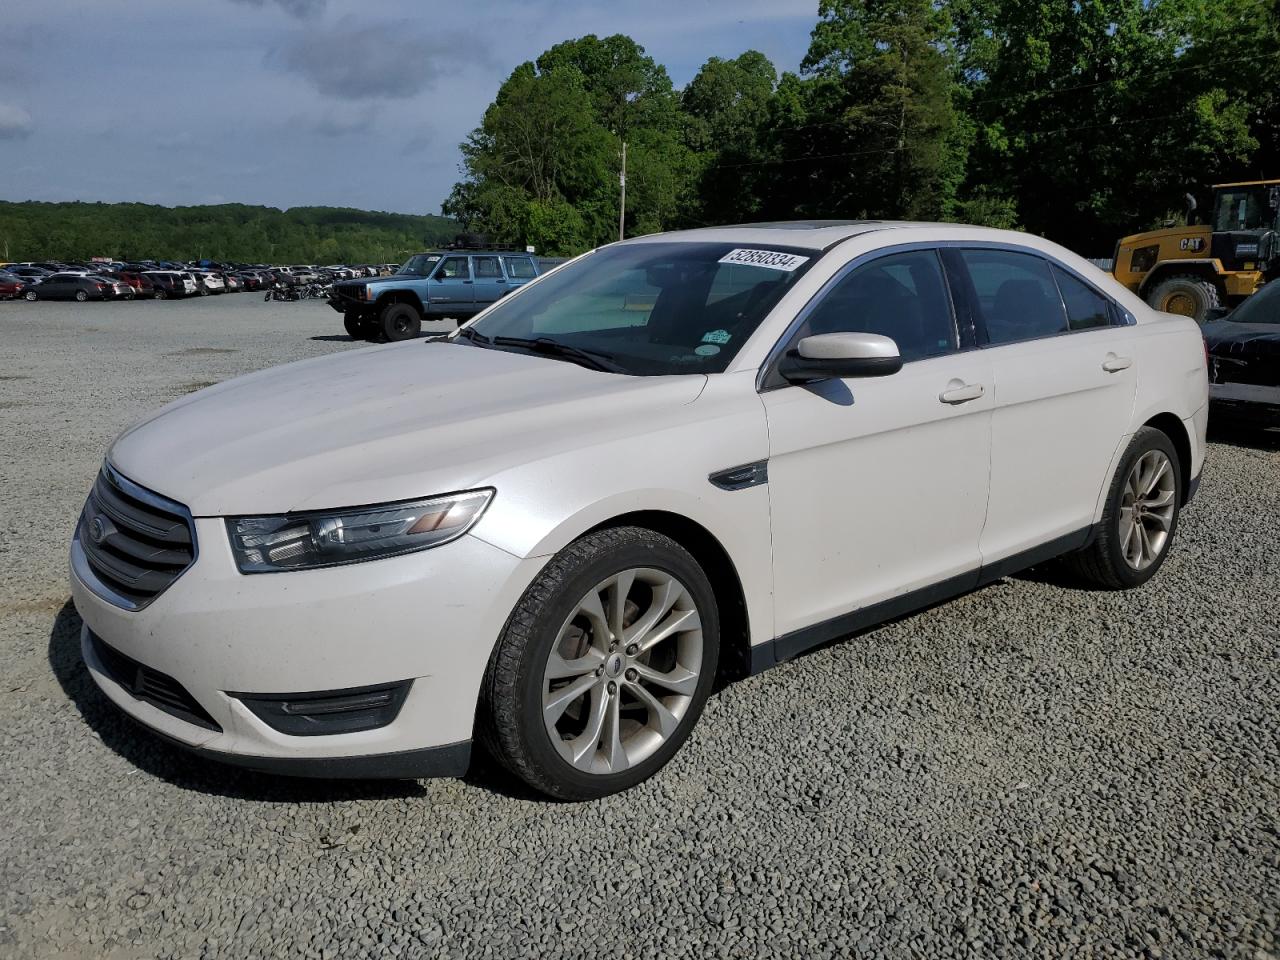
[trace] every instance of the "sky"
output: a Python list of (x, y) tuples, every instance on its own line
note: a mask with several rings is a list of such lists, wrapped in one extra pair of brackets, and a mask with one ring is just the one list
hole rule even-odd
[(236, 202), (274, 206), (327, 205), (410, 213), (435, 213), (460, 175), (459, 147), (513, 68), (561, 40), (589, 34), (627, 33), (667, 68), (677, 88), (688, 82), (707, 58), (760, 49), (781, 70), (795, 70), (805, 54), (818, 0), (467, 0), (5, 0), (0, 65), (0, 200), (132, 201), (172, 205)]

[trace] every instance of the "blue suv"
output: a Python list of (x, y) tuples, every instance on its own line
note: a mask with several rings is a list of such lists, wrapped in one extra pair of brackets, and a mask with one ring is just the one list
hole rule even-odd
[(459, 321), (469, 318), (514, 289), (538, 276), (538, 262), (532, 254), (494, 251), (443, 251), (413, 255), (391, 276), (338, 282), (332, 285), (329, 305), (344, 316), (344, 327), (352, 338), (393, 341), (418, 337), (423, 319), (453, 318)]

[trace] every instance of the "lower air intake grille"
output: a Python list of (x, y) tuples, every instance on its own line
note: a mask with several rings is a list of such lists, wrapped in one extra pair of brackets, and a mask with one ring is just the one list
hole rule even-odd
[(200, 704), (173, 678), (143, 665), (108, 646), (96, 634), (90, 633), (92, 649), (109, 677), (134, 697), (184, 721), (212, 730), (221, 732), (221, 728)]

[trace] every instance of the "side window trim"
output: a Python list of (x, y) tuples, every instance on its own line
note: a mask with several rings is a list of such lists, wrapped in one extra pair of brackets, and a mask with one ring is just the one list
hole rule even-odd
[(794, 340), (797, 333), (813, 312), (832, 291), (852, 272), (878, 260), (913, 252), (932, 252), (936, 258), (951, 312), (951, 331), (953, 335), (953, 349), (937, 356), (946, 356), (965, 350), (959, 328), (956, 298), (953, 293), (940, 246), (936, 243), (920, 242), (880, 248), (854, 258), (836, 271), (800, 309), (771, 349), (757, 376), (757, 392), (765, 392), (793, 385), (777, 375), (777, 365)]

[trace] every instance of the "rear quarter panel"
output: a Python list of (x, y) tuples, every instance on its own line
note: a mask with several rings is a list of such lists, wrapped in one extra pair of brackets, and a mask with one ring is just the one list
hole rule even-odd
[(1148, 310), (1139, 316), (1137, 348), (1139, 352), (1137, 393), (1131, 432), (1161, 413), (1173, 413), (1188, 427), (1192, 452), (1191, 475), (1198, 476), (1204, 460), (1204, 431), (1208, 399), (1208, 381), (1203, 338), (1199, 326), (1190, 318)]

